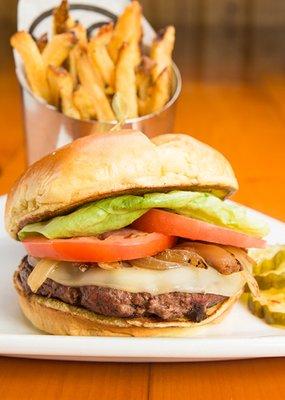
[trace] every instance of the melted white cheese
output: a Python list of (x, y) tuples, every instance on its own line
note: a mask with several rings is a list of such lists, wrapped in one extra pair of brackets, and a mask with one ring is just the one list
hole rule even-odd
[(242, 273), (239, 272), (228, 275), (223, 275), (212, 268), (205, 269), (193, 267), (182, 267), (174, 269), (164, 270), (153, 270), (133, 267), (129, 268), (120, 268), (112, 270), (106, 270), (99, 268), (91, 268), (83, 272), (69, 263), (61, 263), (56, 268), (49, 273), (48, 277), (53, 280), (61, 284), (68, 286), (80, 286), (93, 285), (117, 289), (135, 293), (142, 292), (147, 292), (155, 295), (172, 292), (203, 293), (219, 294), (226, 296), (231, 296), (238, 292), (245, 284), (245, 279)]

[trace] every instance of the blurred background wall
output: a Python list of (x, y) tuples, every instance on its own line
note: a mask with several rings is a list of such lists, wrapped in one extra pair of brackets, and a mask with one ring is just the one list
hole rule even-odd
[(173, 21), (180, 26), (196, 26), (203, 25), (214, 26), (229, 25), (234, 24), (240, 26), (251, 24), (257, 27), (270, 27), (274, 26), (284, 27), (285, 3), (283, 0), (175, 0), (144, 0), (143, 3), (147, 12), (152, 14), (152, 18), (154, 22), (159, 24), (165, 22), (171, 23)]
[[(171, 23), (177, 27), (176, 59), (183, 73), (194, 79), (220, 79), (224, 80), (243, 79), (254, 79), (262, 74), (284, 71), (285, 67), (285, 0), (141, 0), (145, 15), (155, 27), (159, 28)], [(1, 62), (1, 69), (9, 60), (9, 37), (16, 28), (16, 0), (0, 0), (0, 22), (1, 36), (0, 40)]]
[(157, 28), (167, 23), (173, 23), (177, 26), (178, 38), (176, 52), (179, 64), (183, 65), (183, 72), (189, 72), (193, 78), (212, 79), (251, 79), (263, 73), (276, 72), (285, 68), (285, 0), (280, 0), (144, 0), (143, 2), (146, 14)]

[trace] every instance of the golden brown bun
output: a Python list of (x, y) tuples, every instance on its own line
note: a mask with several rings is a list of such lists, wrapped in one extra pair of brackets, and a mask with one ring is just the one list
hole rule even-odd
[(31, 323), (37, 328), (48, 333), (58, 335), (87, 336), (113, 336), (160, 337), (164, 336), (173, 337), (183, 336), (185, 337), (194, 335), (197, 329), (214, 322), (215, 323), (222, 319), (240, 296), (242, 291), (233, 296), (218, 306), (214, 306), (210, 310), (208, 318), (198, 323), (189, 321), (159, 322), (154, 322), (146, 318), (139, 318), (127, 319), (102, 316), (87, 310), (69, 305), (61, 301), (33, 294), (26, 295), (17, 281), (17, 271), (14, 277), (14, 283), (19, 296), (19, 304), (24, 314)]
[(166, 191), (172, 189), (185, 189), (214, 191), (219, 197), (224, 197), (235, 191), (238, 187), (237, 181), (229, 162), (218, 152), (212, 148), (187, 135), (179, 134), (167, 134), (156, 137), (152, 141), (139, 131), (123, 130), (119, 132), (108, 133), (100, 136), (94, 135), (81, 138), (43, 158), (31, 166), (16, 183), (9, 194), (6, 207), (5, 218), (6, 227), (11, 236), (15, 238), (19, 230), (28, 223), (39, 221), (60, 214), (87, 202), (93, 201), (97, 199), (124, 193), (135, 193), (155, 191)]

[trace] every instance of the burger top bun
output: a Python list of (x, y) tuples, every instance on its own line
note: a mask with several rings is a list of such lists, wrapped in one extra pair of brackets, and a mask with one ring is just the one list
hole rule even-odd
[(28, 168), (9, 193), (6, 206), (5, 219), (6, 227), (11, 236), (16, 238), (19, 230), (26, 224), (46, 219), (65, 212), (85, 203), (110, 196), (126, 193), (142, 193), (154, 191), (167, 191), (171, 189), (202, 190), (211, 191), (220, 197), (226, 197), (239, 188), (237, 181), (229, 162), (223, 155), (209, 146), (185, 134), (167, 134), (158, 136), (151, 140), (138, 130), (122, 130), (121, 131), (83, 137), (41, 159)]

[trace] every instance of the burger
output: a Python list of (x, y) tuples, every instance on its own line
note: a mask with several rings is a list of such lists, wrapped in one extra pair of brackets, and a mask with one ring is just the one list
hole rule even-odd
[(6, 206), (5, 217), (7, 231), (15, 239), (21, 241), (27, 252), (13, 276), (22, 311), (35, 327), (51, 334), (68, 335), (119, 336), (187, 336), (197, 327), (218, 321), (237, 300), (246, 286), (255, 293), (257, 288), (251, 273), (252, 262), (246, 252), (249, 247), (265, 247), (264, 236), (267, 232), (267, 226), (247, 213), (246, 208), (223, 200), (236, 191), (238, 184), (230, 164), (218, 151), (185, 134), (164, 134), (151, 140), (137, 130), (123, 130), (98, 136), (94, 135), (81, 138), (43, 158), (28, 168), (9, 193)]

